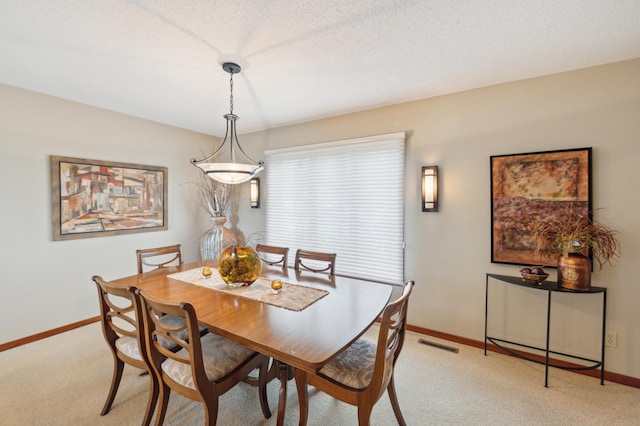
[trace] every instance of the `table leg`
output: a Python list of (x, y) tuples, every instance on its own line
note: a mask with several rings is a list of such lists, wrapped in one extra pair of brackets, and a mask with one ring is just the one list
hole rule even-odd
[(293, 374), (292, 367), (280, 361), (276, 361), (278, 366), (278, 377), (281, 383), (279, 394), (278, 410), (277, 419), (277, 426), (283, 426), (285, 417), (286, 406), (287, 392), (287, 381), (292, 378)]
[[(298, 394), (299, 408), (299, 426), (306, 426), (308, 419), (308, 387), (306, 382), (307, 378), (306, 377), (307, 373), (301, 369), (297, 369), (295, 372), (295, 376), (296, 386)], [(390, 393), (391, 400), (393, 401), (393, 398)]]

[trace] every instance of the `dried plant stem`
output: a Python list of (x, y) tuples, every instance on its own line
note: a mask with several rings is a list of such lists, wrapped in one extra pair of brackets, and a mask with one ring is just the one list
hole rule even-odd
[(229, 205), (234, 191), (234, 186), (222, 183), (203, 175), (198, 183), (198, 193), (201, 206), (213, 217), (219, 217), (224, 216)]

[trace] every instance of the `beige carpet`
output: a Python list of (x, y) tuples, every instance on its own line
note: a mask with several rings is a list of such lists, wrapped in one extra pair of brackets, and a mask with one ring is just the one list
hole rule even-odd
[[(544, 366), (494, 353), (484, 356), (482, 350), (439, 340), (408, 332), (406, 343), (395, 370), (399, 401), (407, 423), (412, 425), (637, 425), (640, 421), (640, 389), (607, 382), (602, 387), (597, 379), (551, 368), (548, 388), (544, 388)], [(99, 413), (104, 402), (112, 374), (111, 355), (102, 336), (98, 323), (0, 353), (0, 425), (137, 425), (141, 422), (148, 391), (148, 377), (140, 376), (137, 370), (126, 366), (121, 386), (110, 413), (102, 418)], [(269, 384), (269, 400), (273, 415), (271, 419), (264, 419), (258, 403), (257, 389), (243, 383), (222, 396), (218, 421), (219, 425), (275, 425), (279, 382), (275, 380)], [(309, 425), (357, 425), (355, 408), (336, 401), (321, 393), (311, 391)], [(203, 421), (203, 406), (172, 393), (165, 425), (201, 425)], [(371, 425), (396, 425), (386, 393), (374, 408)], [(298, 418), (296, 385), (291, 381), (289, 387), (286, 425), (297, 425)], [(420, 337), (460, 348), (458, 354), (417, 343)]]

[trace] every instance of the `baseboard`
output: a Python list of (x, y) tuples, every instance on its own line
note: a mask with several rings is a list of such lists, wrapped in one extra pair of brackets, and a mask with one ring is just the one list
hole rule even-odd
[(96, 322), (100, 321), (100, 315), (95, 317), (89, 318), (84, 320), (46, 331), (12, 341), (0, 344), (0, 352), (26, 344), (30, 343), (65, 332), (71, 330)]
[[(75, 329), (85, 325), (100, 321), (100, 317), (97, 316), (77, 322), (9, 342), (0, 344), (0, 352)], [(484, 342), (424, 328), (407, 324), (407, 330), (434, 337), (453, 342), (483, 349), (484, 347)], [(611, 372), (605, 371), (605, 380), (636, 388), (640, 388), (640, 379)], [(566, 370), (593, 377), (599, 378), (599, 370)], [(514, 350), (528, 357), (544, 362), (544, 357), (523, 351)], [(510, 355), (493, 344), (488, 344), (487, 349), (492, 351)], [(568, 366), (577, 366), (575, 364), (561, 360), (553, 359), (554, 363), (561, 364)]]
[[(437, 331), (411, 325), (407, 324), (407, 330), (449, 341), (483, 349), (484, 349), (484, 342)], [(605, 370), (605, 380), (636, 388), (640, 388), (640, 379), (607, 371)], [(592, 370), (568, 370), (576, 373), (598, 378), (600, 378), (600, 369), (594, 369)], [(527, 357), (532, 358), (544, 363), (545, 357), (520, 350), (513, 350)], [(513, 356), (492, 344), (487, 344), (487, 350)], [(552, 359), (555, 364), (563, 365), (569, 367), (574, 367), (579, 365), (577, 364), (556, 359)]]

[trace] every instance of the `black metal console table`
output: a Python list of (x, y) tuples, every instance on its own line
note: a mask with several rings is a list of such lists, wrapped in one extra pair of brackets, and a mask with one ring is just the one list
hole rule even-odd
[[(555, 282), (545, 281), (540, 284), (533, 282), (524, 280), (520, 277), (516, 277), (486, 273), (485, 296), (485, 326), (484, 355), (487, 355), (487, 342), (489, 341), (504, 351), (510, 354), (526, 360), (536, 362), (545, 365), (545, 387), (548, 387), (548, 371), (550, 366), (557, 368), (571, 370), (587, 370), (600, 368), (600, 377), (601, 385), (604, 385), (605, 360), (605, 337), (606, 315), (606, 297), (607, 289), (603, 287), (593, 287), (588, 291), (576, 291), (562, 288)], [(540, 290), (548, 292), (547, 305), (546, 332), (546, 344), (545, 348), (537, 347), (489, 336), (487, 326), (487, 320), (489, 308), (489, 282), (490, 278), (505, 283), (528, 288)], [(601, 293), (603, 298), (602, 315), (601, 358), (597, 360), (582, 357), (554, 351), (549, 349), (550, 320), (551, 312), (551, 296), (553, 292), (569, 293), (578, 295), (591, 294), (597, 294)], [(555, 354), (587, 362), (594, 363), (586, 366), (570, 366), (550, 363), (549, 354)], [(543, 362), (524, 355), (503, 345), (503, 343), (545, 352), (545, 361)]]

